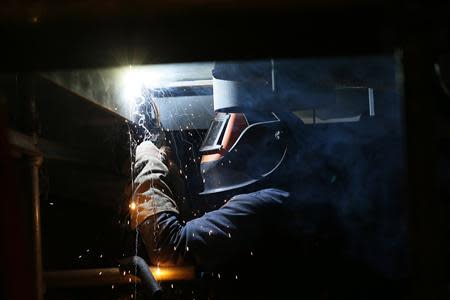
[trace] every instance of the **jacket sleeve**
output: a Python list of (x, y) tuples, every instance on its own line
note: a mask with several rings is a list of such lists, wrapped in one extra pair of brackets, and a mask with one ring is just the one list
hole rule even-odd
[(134, 171), (135, 175), (132, 199), (136, 206), (136, 208), (132, 215), (132, 226), (133, 228), (140, 224), (146, 219), (161, 212), (171, 212), (178, 213), (177, 205), (175, 200), (178, 193), (177, 188), (176, 180), (173, 180), (173, 170), (171, 170), (171, 164), (166, 158), (168, 151), (162, 148), (158, 149), (151, 141), (145, 141), (138, 146), (136, 150), (136, 160), (134, 166)]
[(284, 201), (288, 201), (289, 193), (274, 189), (267, 189), (255, 193), (239, 195), (232, 198), (224, 205), (218, 209), (186, 223), (180, 220), (177, 213), (169, 212), (163, 212), (147, 219), (139, 228), (143, 240), (152, 264), (163, 266), (193, 263), (209, 270), (220, 264), (225, 264), (238, 255), (251, 252), (254, 245), (262, 237), (267, 226), (271, 226), (274, 215), (280, 213)]

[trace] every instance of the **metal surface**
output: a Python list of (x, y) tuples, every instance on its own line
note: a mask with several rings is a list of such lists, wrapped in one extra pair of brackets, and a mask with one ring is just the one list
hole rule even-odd
[[(342, 91), (348, 91), (366, 88), (366, 94), (359, 98), (367, 106), (367, 89), (396, 91), (395, 72), (395, 61), (392, 56), (386, 55), (373, 56), (299, 59), (260, 60), (256, 61), (232, 63), (228, 62), (217, 64), (213, 72), (214, 102), (214, 109), (225, 112), (238, 112), (244, 110), (261, 110), (273, 112), (282, 111), (293, 111), (324, 108), (337, 105), (342, 95)], [(354, 100), (355, 94), (348, 92), (348, 97)], [(253, 77), (251, 80), (243, 79), (242, 76)], [(344, 108), (352, 110), (347, 103)]]
[(164, 129), (173, 130), (204, 129), (208, 129), (214, 114), (213, 105), (213, 99), (212, 95), (206, 95), (204, 96), (196, 96), (174, 97), (155, 98), (154, 100), (159, 111), (160, 115), (160, 121)]
[[(100, 286), (116, 284), (133, 284), (136, 282), (140, 282), (140, 279), (130, 273), (121, 271), (119, 268), (100, 268), (96, 269), (84, 269), (76, 270), (50, 271), (44, 272), (44, 277), (47, 288), (58, 288), (79, 287)], [(171, 281), (190, 280), (195, 279), (195, 271), (193, 267), (188, 266), (186, 267), (151, 267), (150, 269), (152, 273), (157, 281)]]
[[(212, 63), (190, 63), (186, 64), (178, 64), (135, 66), (98, 69), (90, 69), (66, 71), (46, 72), (39, 74), (44, 78), (63, 88), (120, 116), (131, 121), (135, 121), (134, 118), (136, 99), (140, 97), (144, 89), (167, 89), (173, 87), (187, 87), (208, 85), (211, 86), (211, 75)], [(171, 105), (175, 105), (175, 109), (190, 109), (189, 113), (197, 113), (199, 101), (203, 104), (208, 104), (204, 101), (212, 102), (212, 99), (193, 99), (196, 97), (191, 97), (192, 103), (187, 103), (182, 96), (175, 102), (171, 99), (167, 100)], [(176, 122), (177, 118), (172, 118), (167, 129), (173, 130), (179, 127), (183, 128), (189, 123), (181, 121)], [(166, 102), (158, 102), (162, 105)], [(170, 117), (166, 115), (165, 120)], [(164, 110), (164, 106), (160, 109)]]

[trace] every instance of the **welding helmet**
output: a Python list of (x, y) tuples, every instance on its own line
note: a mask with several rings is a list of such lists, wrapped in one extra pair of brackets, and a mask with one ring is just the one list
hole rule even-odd
[(286, 131), (284, 124), (277, 114), (269, 111), (256, 109), (248, 106), (242, 109), (239, 103), (250, 103), (252, 99), (264, 97), (270, 94), (271, 87), (270, 76), (270, 63), (263, 62), (259, 63), (238, 63), (216, 64), (213, 71), (213, 91), (215, 115), (200, 148), (202, 156), (200, 167), (204, 185), (202, 195), (207, 195), (240, 189), (262, 181), (277, 170), (285, 158), (287, 150)]
[(250, 112), (244, 113), (224, 113), (218, 112), (213, 120), (200, 149), (202, 156), (200, 167), (205, 189), (201, 194), (210, 194), (224, 192), (242, 188), (260, 181), (276, 171), (283, 161), (287, 153), (286, 129), (275, 113)]

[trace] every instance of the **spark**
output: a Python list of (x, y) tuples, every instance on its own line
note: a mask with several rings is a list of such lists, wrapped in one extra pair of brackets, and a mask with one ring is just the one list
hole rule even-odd
[(135, 210), (136, 208), (136, 203), (135, 202), (131, 202), (129, 206), (131, 210)]
[(99, 276), (103, 275), (102, 274), (101, 270), (99, 273)]

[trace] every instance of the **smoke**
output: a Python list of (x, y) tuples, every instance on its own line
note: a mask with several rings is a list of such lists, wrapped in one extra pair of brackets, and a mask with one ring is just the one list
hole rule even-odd
[[(232, 62), (216, 64), (213, 77), (222, 80), (241, 80), (242, 85), (235, 86), (234, 94), (224, 92), (214, 99), (215, 105), (220, 107), (222, 111), (274, 111), (288, 125), (290, 134), (289, 157), (282, 170), (275, 175), (279, 177), (266, 182), (267, 188), (275, 181), (286, 180), (296, 200), (290, 209), (300, 212), (298, 219), (292, 222), (292, 233), (301, 226), (303, 234), (312, 234), (321, 230), (325, 239), (332, 239), (333, 234), (341, 242), (343, 255), (389, 277), (401, 277), (407, 273), (407, 236), (406, 211), (403, 202), (404, 170), (401, 92), (396, 81), (398, 66), (394, 56), (341, 58), (289, 60), (274, 60), (274, 74), (270, 74), (270, 62)], [(307, 110), (316, 113), (324, 109), (332, 112), (335, 123), (305, 125), (290, 112)], [(374, 98), (370, 101), (368, 93), (344, 93), (346, 88), (372, 89)], [(353, 122), (338, 122), (340, 113), (344, 119), (354, 115)], [(374, 114), (370, 113), (369, 102), (374, 101), (372, 109)], [(345, 108), (339, 107), (344, 102)]]
[[(285, 83), (280, 82), (279, 86), (295, 88), (294, 82), (301, 78), (310, 83), (317, 82), (336, 88), (344, 86), (370, 87), (374, 89), (376, 116), (370, 116), (367, 111), (361, 111), (359, 122), (305, 125), (291, 132), (303, 135), (296, 141), (297, 159), (296, 164), (290, 164), (286, 173), (297, 174), (293, 183), (296, 188), (297, 200), (300, 206), (306, 203), (311, 207), (318, 206), (325, 206), (332, 210), (344, 240), (343, 251), (345, 256), (369, 266), (376, 271), (390, 277), (405, 276), (408, 270), (407, 263), (407, 237), (406, 208), (403, 204), (404, 153), (401, 111), (402, 105), (399, 88), (395, 80), (397, 67), (394, 57), (379, 57), (375, 58), (341, 59), (334, 61), (326, 60), (317, 64), (313, 61), (306, 64), (302, 62), (297, 66), (290, 61), (289, 70), (304, 69), (305, 73), (294, 72), (294, 78), (284, 73)], [(289, 98), (293, 95), (303, 96), (313, 108), (316, 100), (320, 103), (326, 103), (314, 89), (294, 90), (281, 92)], [(303, 222), (303, 226), (319, 226), (320, 223), (329, 221), (316, 216), (310, 216)], [(318, 214), (317, 210), (312, 209), (312, 214)], [(325, 212), (323, 218), (331, 218)], [(325, 97), (334, 97), (327, 93)], [(313, 68), (311, 72), (309, 66)]]

